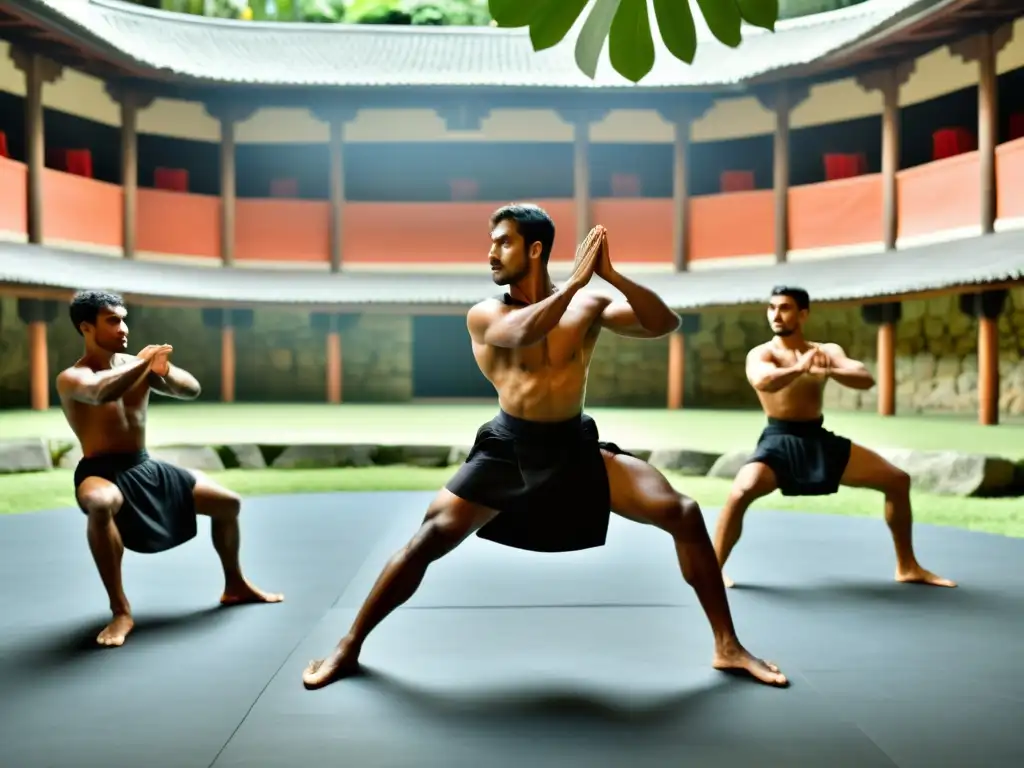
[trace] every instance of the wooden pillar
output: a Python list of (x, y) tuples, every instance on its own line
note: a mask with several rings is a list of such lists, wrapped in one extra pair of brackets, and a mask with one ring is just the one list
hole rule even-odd
[(671, 411), (684, 408), (686, 382), (686, 337), (692, 335), (700, 330), (700, 314), (684, 313), (681, 317), (680, 327), (669, 336), (668, 365), (667, 406)]
[(712, 100), (693, 98), (684, 103), (672, 103), (658, 109), (660, 116), (672, 125), (674, 133), (673, 156), (673, 265), (675, 272), (687, 271), (689, 262), (690, 228), (688, 182), (688, 160), (691, 132), (693, 123), (705, 114), (713, 104)]
[(332, 120), (329, 125), (330, 132), (329, 147), (330, 168), (329, 173), (331, 210), (330, 221), (330, 271), (336, 273), (341, 271), (343, 251), (343, 240), (342, 236), (345, 194), (344, 183), (343, 143), (344, 127), (340, 121)]
[(325, 313), (311, 313), (310, 318), (311, 327), (316, 331), (324, 333), (325, 337), (326, 401), (335, 404), (343, 402), (343, 354), (342, 331), (355, 325), (358, 321), (358, 316), (341, 314)]
[(344, 137), (346, 124), (356, 118), (358, 110), (350, 107), (330, 106), (312, 110), (313, 117), (328, 124), (329, 134), (328, 154), (329, 158), (329, 191), (331, 206), (329, 237), (329, 268), (332, 273), (342, 272), (344, 247), (344, 210), (345, 204)]
[(235, 399), (236, 369), (236, 353), (235, 330), (233, 326), (225, 324), (221, 329), (221, 401), (225, 403), (232, 403)]
[(137, 128), (138, 112), (148, 107), (153, 102), (153, 96), (129, 88), (118, 82), (109, 82), (106, 87), (107, 94), (120, 106), (121, 116), (121, 183), (123, 192), (122, 211), (122, 249), (124, 258), (131, 259), (135, 257), (137, 234), (138, 149)]
[(327, 402), (334, 404), (342, 403), (342, 343), (340, 331), (331, 329), (326, 336), (326, 358)]
[(999, 139), (997, 70), (996, 63), (998, 53), (1012, 40), (1013, 26), (1009, 24), (993, 30), (987, 30), (949, 45), (951, 53), (966, 63), (976, 62), (978, 66), (978, 126), (977, 130), (980, 177), (980, 199), (979, 222), (982, 234), (993, 234), (997, 212), (995, 152)]
[(900, 92), (915, 70), (916, 62), (912, 60), (899, 64), (891, 69), (876, 70), (857, 76), (858, 85), (867, 92), (880, 91), (883, 100), (882, 123), (882, 147), (881, 168), (883, 191), (883, 222), (882, 241), (886, 251), (896, 250), (899, 227), (898, 192), (898, 172), (900, 168)]
[(671, 334), (669, 339), (668, 378), (668, 400), (667, 407), (671, 410), (682, 409), (684, 404), (685, 384), (685, 336), (678, 331)]
[(589, 160), (590, 126), (602, 120), (608, 114), (608, 110), (598, 110), (582, 108), (559, 109), (559, 114), (562, 119), (573, 126), (574, 133), (573, 152), (574, 195), (576, 226), (576, 243), (582, 243), (594, 223), (592, 218), (590, 168)]
[(250, 118), (258, 109), (256, 105), (227, 100), (205, 103), (206, 112), (220, 122), (220, 255), (223, 266), (233, 266), (235, 261), (236, 203), (236, 125)]
[(960, 295), (960, 311), (978, 320), (978, 420), (981, 425), (998, 425), (999, 419), (1000, 380), (998, 322), (1005, 306), (1007, 290), (994, 290), (978, 293)]
[(896, 377), (895, 372), (896, 350), (896, 327), (901, 317), (902, 305), (898, 302), (863, 305), (861, 309), (862, 318), (867, 324), (877, 326), (876, 357), (876, 379), (878, 390), (877, 410), (880, 416), (893, 416), (896, 412)]
[(252, 327), (254, 314), (251, 309), (203, 309), (202, 313), (204, 327), (219, 330), (221, 346), (221, 402), (232, 403), (236, 398), (237, 364), (237, 329)]
[(757, 92), (757, 97), (763, 106), (775, 114), (775, 126), (773, 148), (774, 235), (774, 253), (776, 263), (783, 263), (788, 259), (789, 243), (789, 220), (788, 213), (789, 177), (790, 123), (792, 111), (802, 103), (809, 95), (809, 87), (796, 82), (784, 82)]
[(44, 84), (55, 83), (63, 72), (61, 65), (30, 51), (12, 44), (9, 55), (16, 68), (24, 73), (26, 82), (25, 111), (25, 125), (27, 184), (27, 238), (29, 243), (38, 244), (43, 243), (43, 172), (45, 168), (45, 139), (43, 93)]
[(18, 299), (18, 312), (20, 320), (26, 324), (29, 355), (30, 408), (39, 411), (47, 410), (50, 405), (50, 384), (47, 327), (57, 316), (57, 302), (32, 299)]

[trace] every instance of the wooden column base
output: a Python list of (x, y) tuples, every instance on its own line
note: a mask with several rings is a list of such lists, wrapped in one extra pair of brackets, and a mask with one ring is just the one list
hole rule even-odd
[(879, 415), (888, 416), (895, 416), (895, 390), (896, 386), (895, 373), (895, 328), (893, 322), (883, 322), (877, 328), (877, 373), (878, 395), (877, 411)]
[(337, 404), (342, 402), (342, 353), (341, 334), (337, 331), (331, 331), (326, 334), (326, 374), (327, 402)]
[(685, 381), (685, 338), (683, 334), (676, 332), (669, 337), (668, 382), (668, 397), (667, 408), (672, 409), (683, 409)]
[(997, 425), (999, 421), (999, 355), (998, 318), (980, 317), (978, 331), (978, 387), (979, 423), (983, 425)]
[(227, 403), (235, 402), (236, 369), (236, 352), (234, 326), (224, 326), (221, 330), (221, 401)]
[(35, 320), (27, 325), (29, 349), (31, 408), (38, 411), (44, 411), (49, 409), (49, 379), (47, 333), (47, 323)]

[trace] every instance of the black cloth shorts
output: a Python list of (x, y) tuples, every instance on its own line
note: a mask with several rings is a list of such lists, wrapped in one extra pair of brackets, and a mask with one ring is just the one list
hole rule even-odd
[(780, 492), (787, 496), (808, 496), (833, 494), (837, 492), (849, 460), (852, 442), (848, 439), (837, 435), (823, 428), (823, 417), (810, 421), (793, 421), (770, 418), (760, 436), (754, 452), (747, 462), (760, 462), (771, 468), (775, 475)]
[(445, 487), (459, 498), (496, 510), (500, 513), (476, 533), (481, 538), (518, 549), (541, 552), (567, 552), (605, 545), (610, 515), (610, 488), (601, 449), (617, 454), (631, 455), (614, 444), (600, 441), (596, 422), (585, 414), (560, 422), (540, 422), (523, 420), (500, 411), (496, 417), (479, 428), (467, 460)]
[(197, 532), (197, 524), (193, 491), (196, 480), (191, 473), (174, 465), (151, 458), (146, 450), (137, 452), (102, 454), (84, 458), (77, 465), (74, 478), (75, 490), (87, 477), (99, 477), (112, 483), (121, 491), (124, 501), (114, 520), (126, 549), (147, 554), (165, 551), (181, 545), (194, 538)]

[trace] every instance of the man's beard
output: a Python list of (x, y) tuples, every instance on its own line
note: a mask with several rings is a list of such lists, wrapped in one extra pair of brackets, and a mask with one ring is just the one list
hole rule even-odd
[(787, 337), (793, 334), (795, 332), (791, 329), (782, 328), (778, 330), (773, 330), (774, 335), (778, 337)]
[(497, 272), (492, 272), (492, 277), (494, 284), (502, 286), (509, 285), (517, 282), (526, 276), (528, 272), (528, 268), (524, 268), (517, 273), (512, 273), (503, 271)]

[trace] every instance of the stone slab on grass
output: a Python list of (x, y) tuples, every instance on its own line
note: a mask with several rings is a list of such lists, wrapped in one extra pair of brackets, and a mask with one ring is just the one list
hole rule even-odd
[(233, 466), (243, 469), (262, 469), (268, 467), (265, 458), (259, 446), (254, 444), (240, 444), (236, 445), (222, 446), (223, 452), (229, 453), (229, 457), (224, 458), (225, 465), (231, 464)]
[(41, 439), (26, 438), (14, 440), (0, 440), (0, 474), (10, 474), (51, 470), (53, 466), (51, 451), (48, 443)]
[[(906, 449), (874, 449), (882, 456), (911, 476), (913, 490), (939, 495), (968, 496), (996, 496), (1021, 494), (1022, 473), (1020, 468), (1009, 460), (997, 457), (951, 451), (925, 451)], [(723, 454), (709, 470), (707, 476), (732, 480), (752, 454), (749, 450)]]
[(366, 467), (375, 465), (373, 459), (377, 449), (377, 445), (295, 445), (286, 447), (271, 463), (272, 468), (291, 469), (306, 469), (348, 467)]
[(647, 461), (653, 466), (659, 469), (673, 471), (686, 475), (699, 476), (706, 476), (715, 465), (721, 454), (682, 449), (683, 450), (656, 450), (650, 453)]
[(149, 449), (150, 457), (187, 469), (192, 469), (204, 472), (214, 472), (223, 471), (225, 467), (221, 457), (212, 446), (204, 446), (184, 445), (180, 446), (160, 446)]

